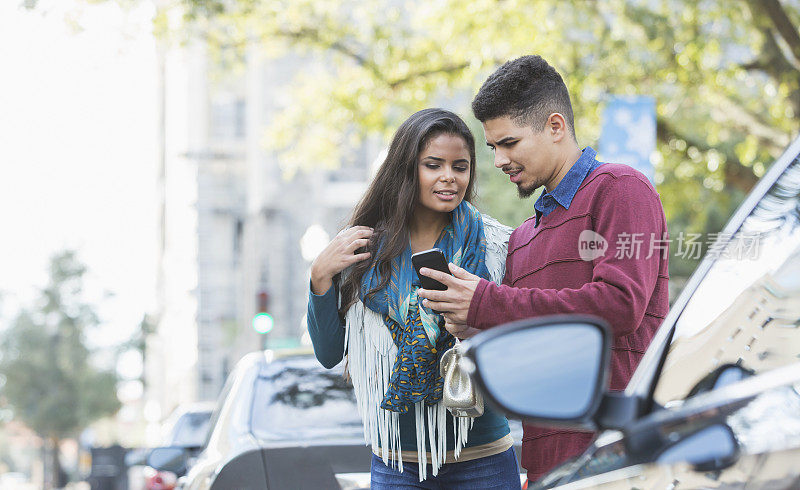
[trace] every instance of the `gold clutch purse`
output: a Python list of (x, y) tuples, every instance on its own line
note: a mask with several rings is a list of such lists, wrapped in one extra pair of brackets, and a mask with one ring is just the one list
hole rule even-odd
[(482, 396), (469, 376), (460, 366), (461, 353), (459, 348), (460, 344), (457, 340), (456, 345), (443, 353), (440, 362), (440, 373), (443, 379), (443, 395), (442, 402), (452, 415), (458, 417), (477, 417), (482, 415), (484, 411), (484, 404)]

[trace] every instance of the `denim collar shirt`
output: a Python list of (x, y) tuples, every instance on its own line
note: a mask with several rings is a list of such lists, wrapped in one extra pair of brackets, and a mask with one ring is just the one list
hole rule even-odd
[(557, 208), (559, 205), (568, 210), (574, 197), (582, 183), (588, 175), (603, 163), (596, 160), (596, 151), (590, 147), (586, 147), (579, 158), (573, 165), (561, 181), (552, 192), (544, 191), (534, 204), (536, 215), (536, 225), (537, 227), (542, 216), (546, 216)]

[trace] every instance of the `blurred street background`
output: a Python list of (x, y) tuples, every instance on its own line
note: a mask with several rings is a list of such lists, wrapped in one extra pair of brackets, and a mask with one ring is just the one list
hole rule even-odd
[[(468, 103), (487, 75), (508, 58), (539, 53), (562, 73), (572, 95), (579, 145), (599, 148), (599, 160), (633, 164), (651, 178), (661, 195), (673, 240), (692, 235), (704, 248), (800, 128), (800, 1), (656, 0), (560, 1), (230, 0), (4, 0), (0, 5), (0, 284), (0, 488), (86, 488), (100, 457), (119, 458), (129, 449), (158, 446), (176, 432), (176, 408), (216, 400), (236, 362), (251, 351), (293, 349), (309, 345), (305, 324), (309, 265), (345, 222), (383, 156), (391, 133), (412, 112), (430, 106), (446, 107), (465, 117), (478, 141), (478, 208), (515, 227), (532, 214), (534, 198), (523, 202), (493, 162)], [(673, 298), (702, 257), (671, 242), (671, 294)]]

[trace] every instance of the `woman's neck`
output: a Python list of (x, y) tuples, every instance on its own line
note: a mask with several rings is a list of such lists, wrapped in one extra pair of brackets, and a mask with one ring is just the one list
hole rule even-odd
[(450, 221), (450, 213), (445, 213), (435, 212), (420, 206), (415, 209), (413, 216), (409, 225), (409, 236), (411, 248), (413, 253), (422, 251), (433, 248), (442, 231)]

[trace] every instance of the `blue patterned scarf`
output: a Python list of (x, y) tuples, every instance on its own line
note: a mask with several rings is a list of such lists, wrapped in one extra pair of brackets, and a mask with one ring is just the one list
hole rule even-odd
[[(410, 244), (399, 257), (394, 258), (391, 265), (391, 276), (388, 285), (370, 297), (365, 295), (379, 284), (381, 279), (376, 262), (362, 277), (361, 290), (361, 299), (368, 308), (382, 315), (398, 350), (397, 355), (381, 407), (394, 412), (406, 413), (415, 403), (424, 401), (426, 405), (434, 405), (441, 400), (443, 383), (439, 370), (439, 360), (443, 352), (454, 345), (455, 340), (449, 332), (439, 328), (441, 316), (420, 305), (417, 296), (419, 280), (411, 262)], [(451, 213), (451, 223), (445, 227), (435, 246), (442, 250), (447, 260), (474, 274), (484, 278), (490, 277), (485, 264), (486, 243), (481, 215), (470, 203), (463, 201)]]

